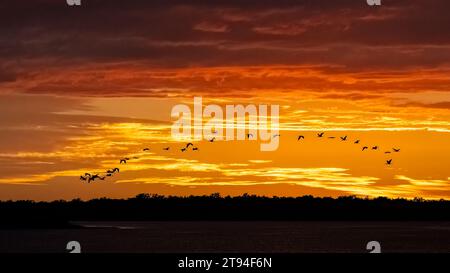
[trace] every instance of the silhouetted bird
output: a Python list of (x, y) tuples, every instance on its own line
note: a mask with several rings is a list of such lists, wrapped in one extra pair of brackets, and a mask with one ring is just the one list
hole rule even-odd
[(378, 146), (374, 146), (373, 145), (372, 150), (377, 150), (378, 148)]
[(186, 151), (186, 148), (181, 148), (181, 151), (184, 152)]
[(124, 163), (125, 165), (127, 162), (127, 160), (125, 159), (120, 159), (120, 164)]
[(341, 137), (339, 138), (343, 141), (346, 141), (347, 140), (347, 136), (343, 136), (345, 137)]
[(191, 146), (193, 146), (193, 143), (187, 143), (186, 145), (186, 149), (190, 147)]
[(385, 151), (385, 154), (390, 154), (392, 152), (388, 151)]
[(331, 139), (335, 139), (335, 137), (333, 136), (331, 136), (327, 138)]
[(101, 177), (97, 174), (96, 174), (91, 177), (93, 180)]
[(306, 138), (302, 135), (299, 135), (297, 139), (298, 140)]
[(386, 161), (386, 163), (387, 165), (391, 165), (392, 161), (392, 159), (390, 159)]
[(359, 144), (360, 140), (357, 140), (353, 143), (355, 144)]
[(195, 147), (191, 150), (196, 151), (199, 149), (196, 147)]
[(216, 137), (214, 137), (210, 139), (209, 142), (214, 142), (215, 138)]
[(322, 133), (318, 133), (317, 136), (319, 137), (323, 137), (324, 133), (325, 132), (320, 132)]
[(88, 179), (86, 177), (82, 176), (80, 176), (80, 180), (86, 181)]
[(400, 152), (400, 149), (393, 148), (393, 151), (396, 152)]
[(171, 147), (166, 147), (162, 149), (168, 151), (170, 148)]
[(363, 152), (365, 150), (369, 148), (366, 146), (365, 145), (362, 149)]
[(112, 177), (112, 173), (107, 173), (106, 176), (110, 177), (111, 175)]
[(149, 151), (151, 149), (147, 148), (144, 148), (143, 151)]
[(114, 168), (113, 169), (113, 173), (118, 172), (120, 172), (120, 169), (116, 167)]

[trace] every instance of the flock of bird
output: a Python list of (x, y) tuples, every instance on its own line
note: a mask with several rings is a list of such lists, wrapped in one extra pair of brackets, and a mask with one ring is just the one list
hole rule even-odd
[[(391, 154), (392, 152), (396, 153), (400, 152), (400, 148), (392, 148), (392, 150), (388, 150), (383, 153), (386, 154)], [(348, 137), (346, 134), (345, 136), (341, 136), (339, 137), (341, 141), (347, 141)], [(317, 133), (317, 137), (319, 138), (323, 138), (325, 134), (325, 132), (320, 132), (322, 133)], [(371, 150), (380, 150), (380, 147), (376, 145), (377, 146), (371, 146)], [(386, 160), (386, 165), (391, 165), (393, 158)], [(297, 141), (298, 141), (306, 138), (302, 135), (299, 135), (297, 139)], [(369, 148), (369, 146), (363, 146), (362, 149), (362, 151), (368, 150)], [(360, 144), (360, 139), (356, 139), (353, 143), (356, 144)], [(333, 136), (329, 136), (328, 138), (330, 139), (334, 139), (337, 137)]]
[[(115, 174), (120, 172), (120, 170), (117, 166), (113, 168), (105, 171), (106, 172), (93, 174), (89, 173), (85, 173), (84, 175), (80, 175), (80, 179), (81, 181), (85, 181), (89, 183), (95, 181), (96, 179), (101, 180), (105, 180), (105, 178), (113, 176)], [(180, 149), (183, 153), (189, 150), (190, 147), (192, 151), (199, 151), (198, 147), (195, 147), (193, 143), (190, 142)], [(138, 155), (131, 157), (126, 157), (119, 159), (119, 164), (127, 164), (128, 161), (134, 159), (139, 159)], [(170, 150), (170, 146), (162, 148), (165, 152)], [(147, 147), (142, 149), (143, 152), (147, 152), (151, 149)], [(212, 142), (216, 139), (214, 138), (208, 141)]]
[[(100, 175), (98, 172), (97, 174), (85, 173), (84, 175), (80, 175), (80, 180), (85, 181), (89, 183), (95, 181), (96, 179), (101, 180), (105, 180), (105, 178), (113, 176), (115, 174), (120, 172), (119, 167), (115, 167), (107, 170)], [(190, 147), (192, 151), (199, 151), (199, 148), (195, 146), (192, 142), (188, 142), (184, 147), (180, 148), (181, 152), (187, 152)], [(127, 164), (128, 161), (132, 159), (140, 159), (136, 156), (130, 157), (126, 157), (119, 159), (119, 164)], [(400, 148), (391, 148), (393, 149), (383, 152), (386, 154), (396, 153), (400, 152)], [(325, 136), (325, 132), (316, 133), (318, 138), (322, 138)], [(348, 139), (347, 135), (339, 137), (341, 141), (347, 141)], [(386, 165), (392, 165), (393, 158), (386, 160)], [(306, 139), (304, 135), (300, 135), (297, 137), (297, 141)], [(380, 150), (380, 146), (371, 146), (370, 145), (371, 150)], [(249, 140), (254, 137), (252, 133), (247, 133), (246, 135)], [(360, 139), (357, 139), (352, 142), (355, 144), (360, 144)], [(209, 142), (213, 142), (217, 139), (214, 137), (208, 139)], [(151, 149), (147, 147), (142, 149), (143, 152), (147, 152)], [(165, 151), (170, 151), (170, 146), (162, 148)], [(368, 150), (369, 146), (363, 146), (362, 151)], [(273, 138), (282, 136), (279, 134), (274, 134)], [(328, 136), (329, 139), (335, 139), (335, 136)]]

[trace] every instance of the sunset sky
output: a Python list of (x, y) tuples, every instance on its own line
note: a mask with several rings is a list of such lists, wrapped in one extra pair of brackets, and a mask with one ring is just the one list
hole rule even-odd
[[(339, 196), (343, 195), (403, 197), (410, 198), (450, 199), (450, 15), (450, 0), (383, 0), (380, 7), (368, 6), (365, 0), (181, 1), (156, 1), (82, 0), (81, 7), (69, 7), (64, 0), (6, 1), (0, 2), (0, 200), (15, 199), (45, 200), (104, 197), (125, 198), (144, 192), (171, 195), (210, 194), (235, 195), (246, 193), (273, 196)], [(194, 96), (201, 96), (205, 104), (280, 105), (280, 129), (279, 150), (262, 153), (259, 140), (195, 142), (200, 151), (181, 152), (187, 141), (179, 141), (171, 136), (171, 108), (178, 104), (192, 105)], [(101, 173), (118, 166), (121, 173), (89, 184), (78, 179), (84, 173)], [(119, 158), (139, 156), (120, 166)], [(323, 139), (316, 136), (317, 132), (325, 132)], [(304, 135), (305, 139), (297, 142), (297, 135)], [(349, 140), (341, 141), (338, 137), (346, 135)], [(392, 166), (384, 164), (392, 158)]]

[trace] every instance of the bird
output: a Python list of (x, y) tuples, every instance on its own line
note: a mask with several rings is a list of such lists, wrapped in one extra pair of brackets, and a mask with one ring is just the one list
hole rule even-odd
[(88, 179), (84, 176), (80, 176), (80, 180), (86, 181)]
[(253, 138), (253, 134), (249, 133), (247, 133), (247, 138), (251, 138), (249, 137)]
[(112, 173), (107, 173), (106, 176), (110, 177), (111, 175), (112, 177)]
[(341, 137), (339, 138), (343, 141), (346, 141), (347, 139), (347, 135), (343, 137)]
[(280, 137), (280, 134), (277, 134), (273, 135), (273, 138), (278, 137)]
[(93, 175), (91, 178), (94, 180), (98, 178), (99, 178), (101, 177), (97, 174)]
[(374, 146), (373, 145), (372, 150), (377, 150), (378, 148), (378, 146)]
[(184, 152), (186, 151), (186, 148), (181, 148), (181, 151)]
[(392, 159), (388, 159), (390, 160), (386, 160), (386, 164), (389, 165), (391, 165), (392, 161)]
[(127, 162), (128, 161), (124, 158), (125, 159), (120, 159), (120, 164), (124, 163), (125, 165)]
[(171, 147), (166, 147), (162, 149), (168, 151), (170, 148)]
[(115, 171), (120, 172), (120, 169), (116, 167), (112, 169), (113, 173), (117, 172)]
[(143, 151), (149, 151), (151, 149), (147, 148), (144, 148)]
[(209, 142), (214, 142), (215, 138), (216, 137), (214, 137), (210, 139)]
[(359, 144), (360, 140), (357, 140), (353, 143), (355, 144)]
[(323, 137), (324, 133), (325, 132), (320, 132), (322, 133), (318, 133), (317, 136), (319, 137)]
[(191, 150), (196, 151), (199, 149), (197, 147), (192, 147), (194, 148)]
[(388, 151), (385, 151), (385, 154), (390, 154), (392, 152)]
[(365, 145), (362, 149), (363, 152), (365, 150), (369, 148), (366, 146)]
[(331, 139), (335, 139), (335, 137), (333, 136), (331, 136), (327, 138)]
[(400, 149), (393, 148), (393, 151), (396, 152), (400, 152)]
[(302, 135), (299, 135), (297, 139), (298, 140), (306, 138)]
[(186, 149), (190, 147), (191, 146), (193, 146), (193, 143), (190, 143), (190, 142), (186, 144)]

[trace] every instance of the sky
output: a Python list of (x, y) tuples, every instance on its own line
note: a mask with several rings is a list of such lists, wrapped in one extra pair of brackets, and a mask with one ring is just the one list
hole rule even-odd
[[(0, 1), (0, 200), (19, 199), (46, 200), (107, 197), (125, 198), (144, 192), (168, 195), (212, 194), (237, 195), (245, 193), (272, 196), (340, 196), (345, 195), (440, 199), (450, 199), (450, 33), (449, 0), (383, 0), (380, 7), (368, 6), (364, 0), (192, 1), (111, 1), (83, 0), (80, 7), (70, 7), (62, 0), (6, 1)], [(171, 128), (175, 120), (171, 115), (172, 106), (182, 104), (193, 107), (194, 97), (202, 97), (204, 106), (215, 104), (225, 109), (225, 105), (280, 105), (280, 133), (278, 150), (269, 152), (260, 150), (260, 139), (224, 141), (193, 141), (198, 151), (180, 151), (192, 139), (178, 140), (171, 135)], [(100, 174), (115, 167), (120, 167), (120, 173), (88, 184), (78, 178), (85, 173)], [(119, 159), (130, 157), (128, 164), (119, 164)], [(299, 134), (306, 138), (297, 141)]]

